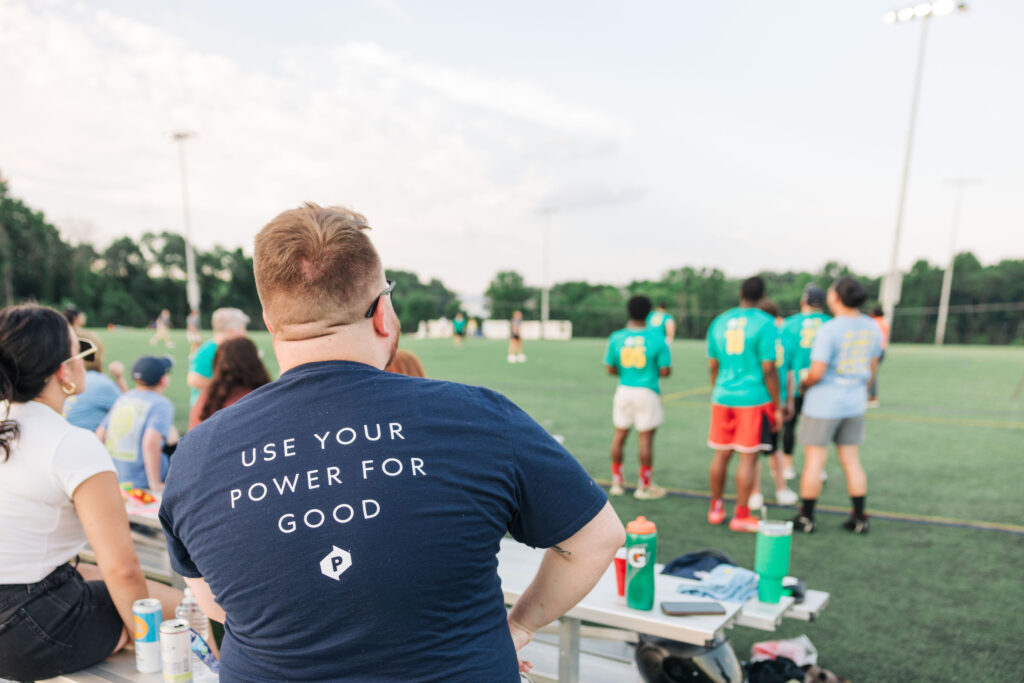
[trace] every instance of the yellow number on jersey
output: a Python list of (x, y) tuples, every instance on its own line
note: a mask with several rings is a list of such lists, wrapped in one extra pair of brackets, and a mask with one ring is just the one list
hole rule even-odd
[(644, 346), (636, 347), (625, 346), (620, 351), (620, 365), (624, 368), (632, 368), (641, 369), (647, 366), (647, 360)]
[(743, 353), (745, 346), (745, 331), (743, 327), (735, 328), (725, 330), (726, 348), (726, 354), (731, 355), (739, 355)]
[(782, 340), (776, 340), (776, 353), (777, 357), (776, 362), (776, 367), (781, 368), (785, 361), (785, 349), (781, 341)]
[(812, 321), (808, 320), (804, 322), (804, 326), (800, 329), (800, 344), (801, 348), (808, 349), (812, 348), (817, 331), (821, 324), (820, 320), (816, 319)]

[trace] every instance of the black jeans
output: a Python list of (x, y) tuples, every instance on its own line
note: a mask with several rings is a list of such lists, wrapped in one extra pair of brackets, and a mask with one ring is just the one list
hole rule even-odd
[(71, 565), (63, 564), (38, 583), (0, 585), (0, 677), (22, 681), (46, 678), (86, 668), (104, 659), (112, 653), (122, 633), (123, 623), (102, 580), (85, 582)]

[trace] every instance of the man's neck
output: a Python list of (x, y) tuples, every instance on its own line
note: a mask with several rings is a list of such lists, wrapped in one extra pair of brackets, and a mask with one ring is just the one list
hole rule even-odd
[(740, 299), (739, 304), (739, 308), (753, 308), (757, 306), (757, 302), (751, 302), (744, 299)]
[(625, 326), (628, 328), (642, 328), (646, 327), (646, 321), (641, 321), (630, 319)]
[(350, 361), (360, 363), (382, 369), (386, 366), (389, 359), (383, 357), (376, 345), (368, 343), (362, 334), (349, 329), (340, 330), (313, 337), (302, 339), (288, 339), (285, 334), (275, 334), (273, 342), (275, 355), (282, 373), (305, 364), (326, 361)]

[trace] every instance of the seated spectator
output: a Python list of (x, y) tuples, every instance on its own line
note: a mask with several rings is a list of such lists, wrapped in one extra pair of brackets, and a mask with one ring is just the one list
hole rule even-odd
[(213, 377), (213, 366), (215, 353), (219, 344), (229, 339), (245, 336), (247, 324), (251, 321), (246, 314), (237, 308), (221, 308), (214, 311), (211, 318), (213, 337), (196, 348), (190, 357), (189, 370), (186, 377), (186, 382), (190, 388), (190, 406), (194, 405), (198, 399), (199, 393), (209, 385)]
[(387, 371), (408, 376), (421, 378), (426, 377), (424, 368), (420, 360), (413, 352), (401, 349), (396, 352), (394, 357), (386, 368)]
[(174, 404), (163, 395), (169, 383), (168, 371), (173, 367), (173, 359), (169, 357), (142, 356), (132, 366), (132, 375), (136, 388), (122, 395), (97, 429), (95, 434), (104, 443), (114, 462), (120, 481), (136, 487), (158, 491), (162, 489), (170, 459), (163, 451), (165, 444), (172, 444), (177, 441), (177, 433), (174, 427)]
[(79, 339), (83, 352), (90, 346), (96, 350), (85, 362), (86, 372), (86, 384), (81, 394), (69, 396), (64, 403), (64, 414), (69, 423), (91, 431), (95, 431), (121, 394), (128, 390), (124, 377), (124, 365), (118, 361), (111, 362), (109, 368), (113, 380), (103, 373), (103, 346), (98, 338), (86, 332), (80, 332)]
[[(65, 398), (79, 393), (87, 381), (83, 358), (95, 353), (92, 347), (82, 348), (72, 327), (57, 310), (31, 305), (0, 309), (0, 402), (7, 406), (0, 428), (0, 678), (23, 681), (46, 679), (92, 666), (127, 645), (134, 629), (132, 602), (154, 595), (163, 602), (163, 618), (172, 618), (181, 592), (145, 579), (132, 543), (126, 511), (110, 457), (91, 433), (68, 423), (60, 414)], [(69, 564), (88, 542), (98, 566)]]
[(189, 420), (189, 430), (219, 410), (233, 404), (245, 395), (271, 381), (268, 373), (261, 359), (256, 345), (248, 338), (238, 337), (224, 342), (218, 346), (214, 359), (213, 376), (211, 384), (200, 392), (199, 398), (190, 411)]

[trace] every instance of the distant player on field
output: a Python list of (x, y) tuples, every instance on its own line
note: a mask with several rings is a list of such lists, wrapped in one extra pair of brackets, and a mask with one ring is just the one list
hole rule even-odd
[(464, 314), (460, 311), (455, 316), (453, 320), (453, 337), (454, 343), (457, 348), (461, 348), (466, 335), (467, 324), (467, 320)]
[(523, 352), (522, 337), (521, 331), (523, 318), (521, 311), (517, 310), (513, 313), (510, 323), (510, 339), (507, 359), (509, 363), (524, 362), (528, 359)]
[(643, 296), (634, 296), (628, 301), (627, 308), (629, 319), (625, 328), (610, 335), (605, 360), (608, 373), (619, 377), (619, 384), (613, 400), (613, 425), (615, 430), (611, 447), (612, 484), (609, 494), (623, 495), (623, 445), (631, 427), (635, 426), (638, 434), (639, 482), (633, 497), (640, 499), (656, 499), (666, 496), (666, 490), (652, 483), (654, 431), (663, 423), (663, 410), (661, 402), (659, 381), (660, 377), (668, 377), (671, 371), (670, 350), (660, 329), (645, 325), (651, 309), (651, 300)]
[(795, 478), (793, 459), (797, 423), (802, 410), (804, 397), (799, 388), (800, 382), (805, 379), (811, 364), (811, 352), (818, 329), (824, 323), (832, 318), (822, 311), (826, 301), (826, 294), (817, 284), (811, 283), (805, 287), (801, 300), (801, 312), (786, 319), (782, 331), (782, 340), (791, 373), (792, 390), (789, 394), (788, 407), (786, 411), (786, 421), (783, 427), (783, 444), (784, 476), (786, 480)]
[(742, 282), (739, 306), (723, 313), (713, 320), (707, 335), (709, 365), (712, 387), (712, 410), (708, 444), (715, 451), (710, 470), (711, 501), (708, 517), (709, 524), (721, 524), (726, 518), (723, 496), (728, 464), (734, 451), (739, 453), (741, 461), (736, 473), (737, 504), (729, 529), (744, 532), (756, 532), (758, 520), (751, 515), (748, 505), (758, 452), (771, 448), (771, 432), (782, 426), (778, 374), (775, 366), (777, 333), (773, 317), (756, 307), (764, 294), (764, 281), (759, 277), (752, 277)]
[(670, 345), (674, 339), (676, 331), (676, 327), (674, 319), (667, 311), (667, 304), (662, 300), (658, 305), (656, 309), (649, 314), (646, 321), (647, 326), (658, 329), (662, 332), (665, 337), (666, 343)]

